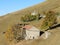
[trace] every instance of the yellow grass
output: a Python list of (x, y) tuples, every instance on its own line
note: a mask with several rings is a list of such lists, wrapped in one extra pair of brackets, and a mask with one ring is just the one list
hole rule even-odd
[[(4, 16), (0, 17), (0, 45), (7, 45), (7, 43), (5, 42), (7, 42), (4, 37), (4, 34), (2, 32), (6, 31), (8, 28), (10, 26), (16, 23), (20, 23), (21, 21), (20, 22), (20, 17), (23, 15), (28, 14), (33, 11), (35, 10), (40, 12), (38, 13), (43, 13), (44, 11), (53, 10), (59, 12), (60, 12), (60, 0), (54, 0), (48, 1), (50, 0), (46, 1), (40, 4), (35, 5), (31, 7), (21, 10), (11, 13), (8, 14)], [(57, 32), (55, 32), (53, 36), (52, 34), (51, 40), (50, 37), (48, 40), (40, 41), (41, 40), (37, 41), (34, 41), (35, 45), (38, 45), (36, 44), (41, 45), (39, 44), (43, 45), (60, 45), (60, 34), (59, 36), (60, 32), (55, 33)], [(42, 21), (37, 21), (39, 22), (34, 21), (32, 22), (30, 22), (30, 24), (35, 26), (39, 28), (40, 28), (40, 25)], [(28, 44), (31, 45), (29, 44), (33, 45), (33, 43)], [(60, 30), (60, 29), (59, 28), (59, 30)], [(56, 35), (56, 36), (55, 37), (55, 35)], [(52, 42), (52, 40), (53, 40), (53, 41)], [(54, 41), (55, 41), (55, 42), (54, 43)], [(51, 44), (49, 44), (49, 43), (50, 43)]]

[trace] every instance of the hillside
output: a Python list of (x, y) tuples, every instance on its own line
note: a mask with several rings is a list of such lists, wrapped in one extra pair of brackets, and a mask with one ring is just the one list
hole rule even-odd
[(59, 31), (60, 27), (59, 27), (57, 28), (56, 28), (52, 30), (48, 31), (51, 32), (52, 36), (51, 34), (48, 39), (44, 39), (46, 40), (39, 38), (41, 39), (36, 40), (24, 41), (19, 42), (17, 45), (60, 45), (60, 34), (59, 36), (60, 32), (60, 29)]
[[(7, 30), (5, 28), (9, 26), (7, 25), (13, 24), (15, 21), (16, 23), (20, 22), (20, 18), (22, 15), (29, 14), (29, 13), (34, 11), (35, 10), (41, 12), (39, 13), (43, 13), (45, 11), (52, 10), (59, 11), (60, 3), (59, 5), (60, 1), (58, 0), (54, 1), (46, 1), (40, 4), (35, 5), (35, 6), (30, 7), (22, 10), (11, 13), (8, 14), (2, 17), (1, 16), (0, 27), (0, 32), (2, 29), (2, 31)], [(3, 28), (4, 28), (5, 29), (3, 29)]]
[[(12, 25), (16, 23), (21, 23), (20, 18), (22, 15), (29, 14), (30, 12), (33, 12), (34, 10), (39, 11), (39, 13), (43, 13), (44, 11), (53, 10), (57, 12), (60, 12), (60, 0), (51, 0), (49, 1), (49, 0), (46, 1), (42, 3), (12, 13), (7, 14), (5, 16), (0, 17), (0, 45), (7, 45), (5, 40), (4, 40), (4, 35), (1, 33), (5, 31)], [(33, 24), (35, 26), (39, 28), (39, 26), (42, 21), (37, 22), (37, 21), (30, 22), (30, 24)], [(58, 33), (58, 32), (56, 33), (58, 35), (56, 36), (56, 40), (59, 40), (60, 43), (60, 40), (59, 40), (59, 35), (60, 33)], [(46, 43), (48, 43), (48, 41), (50, 39), (46, 40)], [(44, 42), (41, 42), (42, 44), (41, 45), (43, 45), (43, 43), (46, 44), (44, 43), (45, 41)], [(52, 37), (50, 38), (54, 38), (55, 36)], [(53, 44), (50, 44), (53, 45)], [(43, 20), (43, 19), (42, 20)], [(52, 39), (51, 39), (52, 40)], [(54, 39), (55, 40), (55, 39)], [(52, 42), (51, 42), (52, 43)], [(55, 43), (55, 42), (54, 42)]]

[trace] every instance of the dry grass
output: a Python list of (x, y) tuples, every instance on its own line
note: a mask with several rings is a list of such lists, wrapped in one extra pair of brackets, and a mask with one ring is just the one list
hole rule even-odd
[[(21, 10), (14, 12), (1, 17), (0, 17), (0, 45), (7, 45), (5, 39), (4, 39), (4, 34), (1, 33), (7, 30), (9, 26), (13, 25), (14, 23), (20, 23), (21, 21), (20, 21), (20, 18), (22, 15), (28, 14), (33, 11), (36, 10), (36, 11), (39, 11), (39, 13), (45, 12), (44, 11), (53, 10), (58, 12), (60, 12), (60, 0), (51, 0), (51, 1), (46, 1), (40, 4), (37, 4), (37, 5)], [(52, 45), (54, 44), (57, 45), (58, 44), (59, 45), (60, 43), (59, 43), (60, 42), (60, 36), (59, 35), (60, 33), (59, 32), (53, 34), (56, 34), (56, 37), (54, 35), (52, 35), (51, 39), (50, 38), (48, 40), (40, 41), (38, 42), (38, 41), (34, 41), (34, 43), (37, 43), (35, 45), (37, 44), (40, 45), (41, 44), (41, 45), (46, 45), (46, 44), (48, 45), (49, 44), (49, 45)], [(35, 25), (36, 27), (41, 28), (39, 27), (42, 21), (37, 22), (37, 21), (30, 22), (31, 26), (32, 24)], [(51, 44), (49, 44), (49, 41)], [(32, 42), (31, 45), (33, 44)], [(53, 40), (53, 41), (50, 41)], [(53, 38), (55, 38), (53, 39)], [(55, 41), (55, 40), (57, 40)], [(56, 42), (56, 41), (58, 41)], [(55, 41), (55, 42), (54, 41)], [(29, 45), (30, 45), (30, 44)]]
[(50, 30), (51, 34), (49, 38), (47, 39), (42, 39), (42, 38), (35, 40), (31, 40), (25, 41), (25, 40), (20, 42), (17, 44), (15, 45), (60, 45), (60, 27), (52, 30)]

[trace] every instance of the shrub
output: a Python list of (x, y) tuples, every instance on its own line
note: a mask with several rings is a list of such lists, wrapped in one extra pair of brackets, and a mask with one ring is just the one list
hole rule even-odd
[(21, 17), (21, 21), (26, 22), (27, 22), (31, 21), (36, 20), (36, 16), (30, 15), (26, 15)]
[(46, 29), (52, 26), (53, 24), (54, 26), (54, 22), (55, 23), (57, 18), (56, 17), (56, 13), (52, 11), (49, 11), (46, 15), (46, 16), (41, 26), (41, 29)]
[(10, 28), (6, 31), (5, 35), (6, 39), (10, 42), (13, 41), (14, 37), (13, 32), (11, 28)]
[(19, 42), (19, 41), (24, 39), (25, 38), (24, 35), (26, 35), (22, 32), (26, 32), (24, 30), (19, 27), (22, 27), (18, 24), (16, 24), (14, 25), (6, 31), (5, 35), (6, 39), (10, 42), (14, 41), (15, 42)]

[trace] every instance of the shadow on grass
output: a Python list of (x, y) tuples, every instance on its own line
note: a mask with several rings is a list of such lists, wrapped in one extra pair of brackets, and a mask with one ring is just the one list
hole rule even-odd
[(49, 30), (56, 29), (54, 28), (60, 27), (60, 24), (56, 24), (56, 25), (49, 27), (50, 28), (45, 31)]

